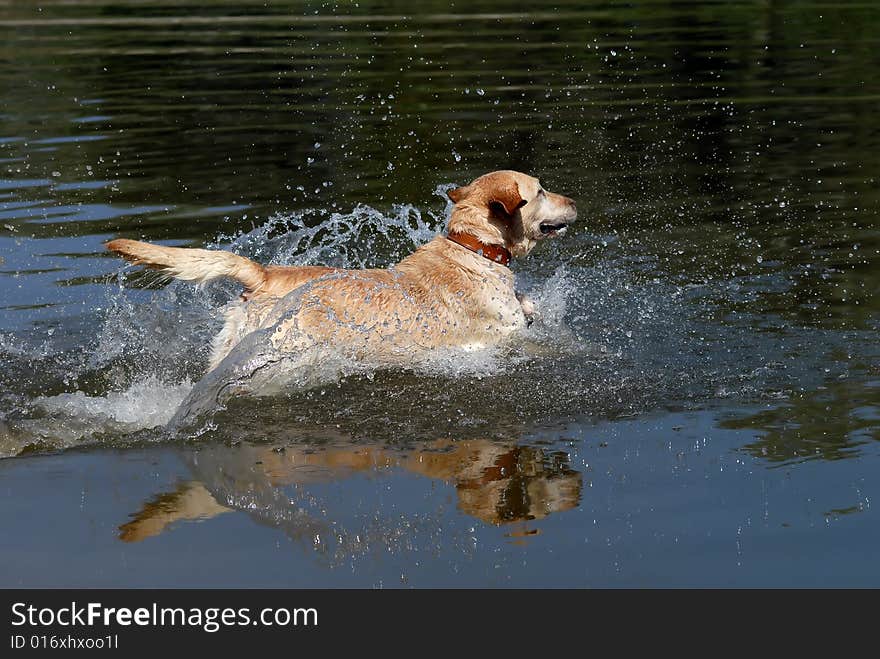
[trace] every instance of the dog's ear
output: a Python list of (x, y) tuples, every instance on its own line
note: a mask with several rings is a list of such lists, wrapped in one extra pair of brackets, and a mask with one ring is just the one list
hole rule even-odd
[(464, 186), (462, 187), (453, 188), (447, 191), (447, 195), (453, 203), (458, 203), (466, 197), (470, 189), (470, 186)]
[(528, 202), (521, 195), (516, 181), (508, 179), (497, 184), (489, 191), (489, 199), (488, 206), (494, 211), (499, 212), (505, 216), (512, 216), (516, 211)]
[(470, 185), (451, 189), (446, 193), (454, 203), (458, 203), (469, 196), (476, 186), (481, 191), (480, 198), (487, 199), (488, 208), (505, 217), (511, 216), (521, 207), (528, 203), (521, 195), (516, 181), (506, 177), (501, 180), (484, 177)]

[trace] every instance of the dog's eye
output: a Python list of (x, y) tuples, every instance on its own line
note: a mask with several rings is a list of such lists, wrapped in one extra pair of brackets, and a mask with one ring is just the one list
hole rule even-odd
[(545, 193), (546, 192), (542, 189), (539, 189), (537, 193), (538, 196), (543, 196)]

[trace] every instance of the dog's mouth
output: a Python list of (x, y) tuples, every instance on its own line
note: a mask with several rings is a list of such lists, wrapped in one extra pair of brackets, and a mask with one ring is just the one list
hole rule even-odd
[(544, 236), (551, 237), (551, 236), (564, 235), (567, 230), (568, 224), (563, 222), (556, 223), (548, 222), (542, 222), (539, 226), (540, 233)]

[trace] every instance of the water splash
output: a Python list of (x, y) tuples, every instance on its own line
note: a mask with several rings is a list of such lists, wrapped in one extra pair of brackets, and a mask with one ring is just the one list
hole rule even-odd
[[(171, 420), (173, 427), (224, 404), (231, 394), (276, 392), (269, 384), (283, 382), (285, 389), (303, 388), (372, 369), (368, 364), (353, 365), (345, 356), (323, 352), (293, 357), (268, 352), (264, 332), (255, 333), (240, 345), (227, 367), (202, 378), (209, 354), (211, 337), (219, 330), (223, 308), (240, 293), (234, 283), (219, 280), (200, 288), (174, 280), (157, 291), (141, 291), (154, 285), (155, 275), (127, 268), (118, 272), (115, 286), (109, 286), (106, 303), (98, 319), (99, 328), (92, 342), (71, 350), (53, 348), (51, 340), (35, 344), (0, 335), (0, 350), (4, 359), (27, 370), (25, 362), (38, 357), (50, 363), (43, 373), (49, 381), (34, 382), (34, 389), (7, 398), (0, 418), (4, 442), (0, 455), (13, 455), (24, 446), (69, 447), (107, 433), (125, 433), (164, 425)], [(261, 262), (288, 265), (316, 264), (347, 268), (383, 267), (396, 262), (433, 237), (443, 226), (443, 217), (425, 216), (413, 205), (396, 205), (387, 214), (366, 206), (357, 206), (349, 214), (317, 209), (276, 215), (251, 231), (234, 236), (221, 236), (211, 247), (228, 249)], [(462, 372), (460, 359), (438, 356), (434, 366), (445, 363)]]
[[(600, 418), (635, 414), (662, 406), (700, 406), (723, 397), (781, 396), (813, 375), (802, 353), (782, 352), (793, 335), (755, 334), (746, 322), (716, 322), (717, 298), (725, 299), (724, 280), (693, 284), (665, 275), (654, 253), (582, 232), (539, 248), (530, 258), (515, 265), (518, 287), (535, 301), (539, 314), (519, 339), (502, 348), (467, 351), (444, 349), (397, 367), (386, 377), (378, 365), (352, 360), (346, 352), (322, 346), (300, 353), (278, 352), (268, 339), (271, 328), (249, 335), (229, 356), (222, 367), (205, 377), (211, 338), (219, 331), (223, 309), (240, 294), (235, 282), (217, 281), (200, 288), (174, 280), (156, 291), (150, 274), (132, 268), (121, 269), (100, 311), (81, 322), (98, 327), (91, 339), (70, 347), (61, 335), (36, 341), (0, 336), (0, 357), (8, 365), (0, 383), (17, 383), (0, 390), (0, 455), (13, 455), (27, 447), (56, 448), (73, 446), (168, 424), (186, 437), (205, 433), (270, 435), (273, 427), (289, 428), (294, 421), (304, 433), (332, 425), (351, 437), (367, 430), (375, 436), (419, 432), (430, 438), (443, 424), (490, 428), (528, 424), (551, 418)], [(292, 265), (315, 264), (349, 268), (384, 267), (396, 262), (436, 235), (445, 218), (402, 204), (385, 213), (363, 205), (346, 214), (318, 209), (277, 215), (248, 233), (218, 239), (216, 245), (262, 262)], [(293, 298), (283, 301), (289, 313), (297, 307)]]
[(94, 397), (80, 391), (36, 398), (29, 409), (29, 416), (5, 422), (0, 418), (0, 458), (28, 450), (71, 448), (86, 443), (99, 443), (109, 436), (127, 435), (141, 430), (162, 427), (170, 420), (175, 410), (193, 387), (189, 380), (177, 383), (164, 382), (153, 374), (147, 374), (143, 381), (136, 382), (123, 391), (111, 391)]

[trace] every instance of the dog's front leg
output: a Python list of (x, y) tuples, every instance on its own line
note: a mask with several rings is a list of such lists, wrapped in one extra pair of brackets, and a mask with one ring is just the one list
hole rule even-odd
[(537, 313), (533, 301), (524, 294), (516, 291), (515, 295), (521, 306), (522, 311), (525, 317), (527, 326), (530, 326), (538, 314)]

